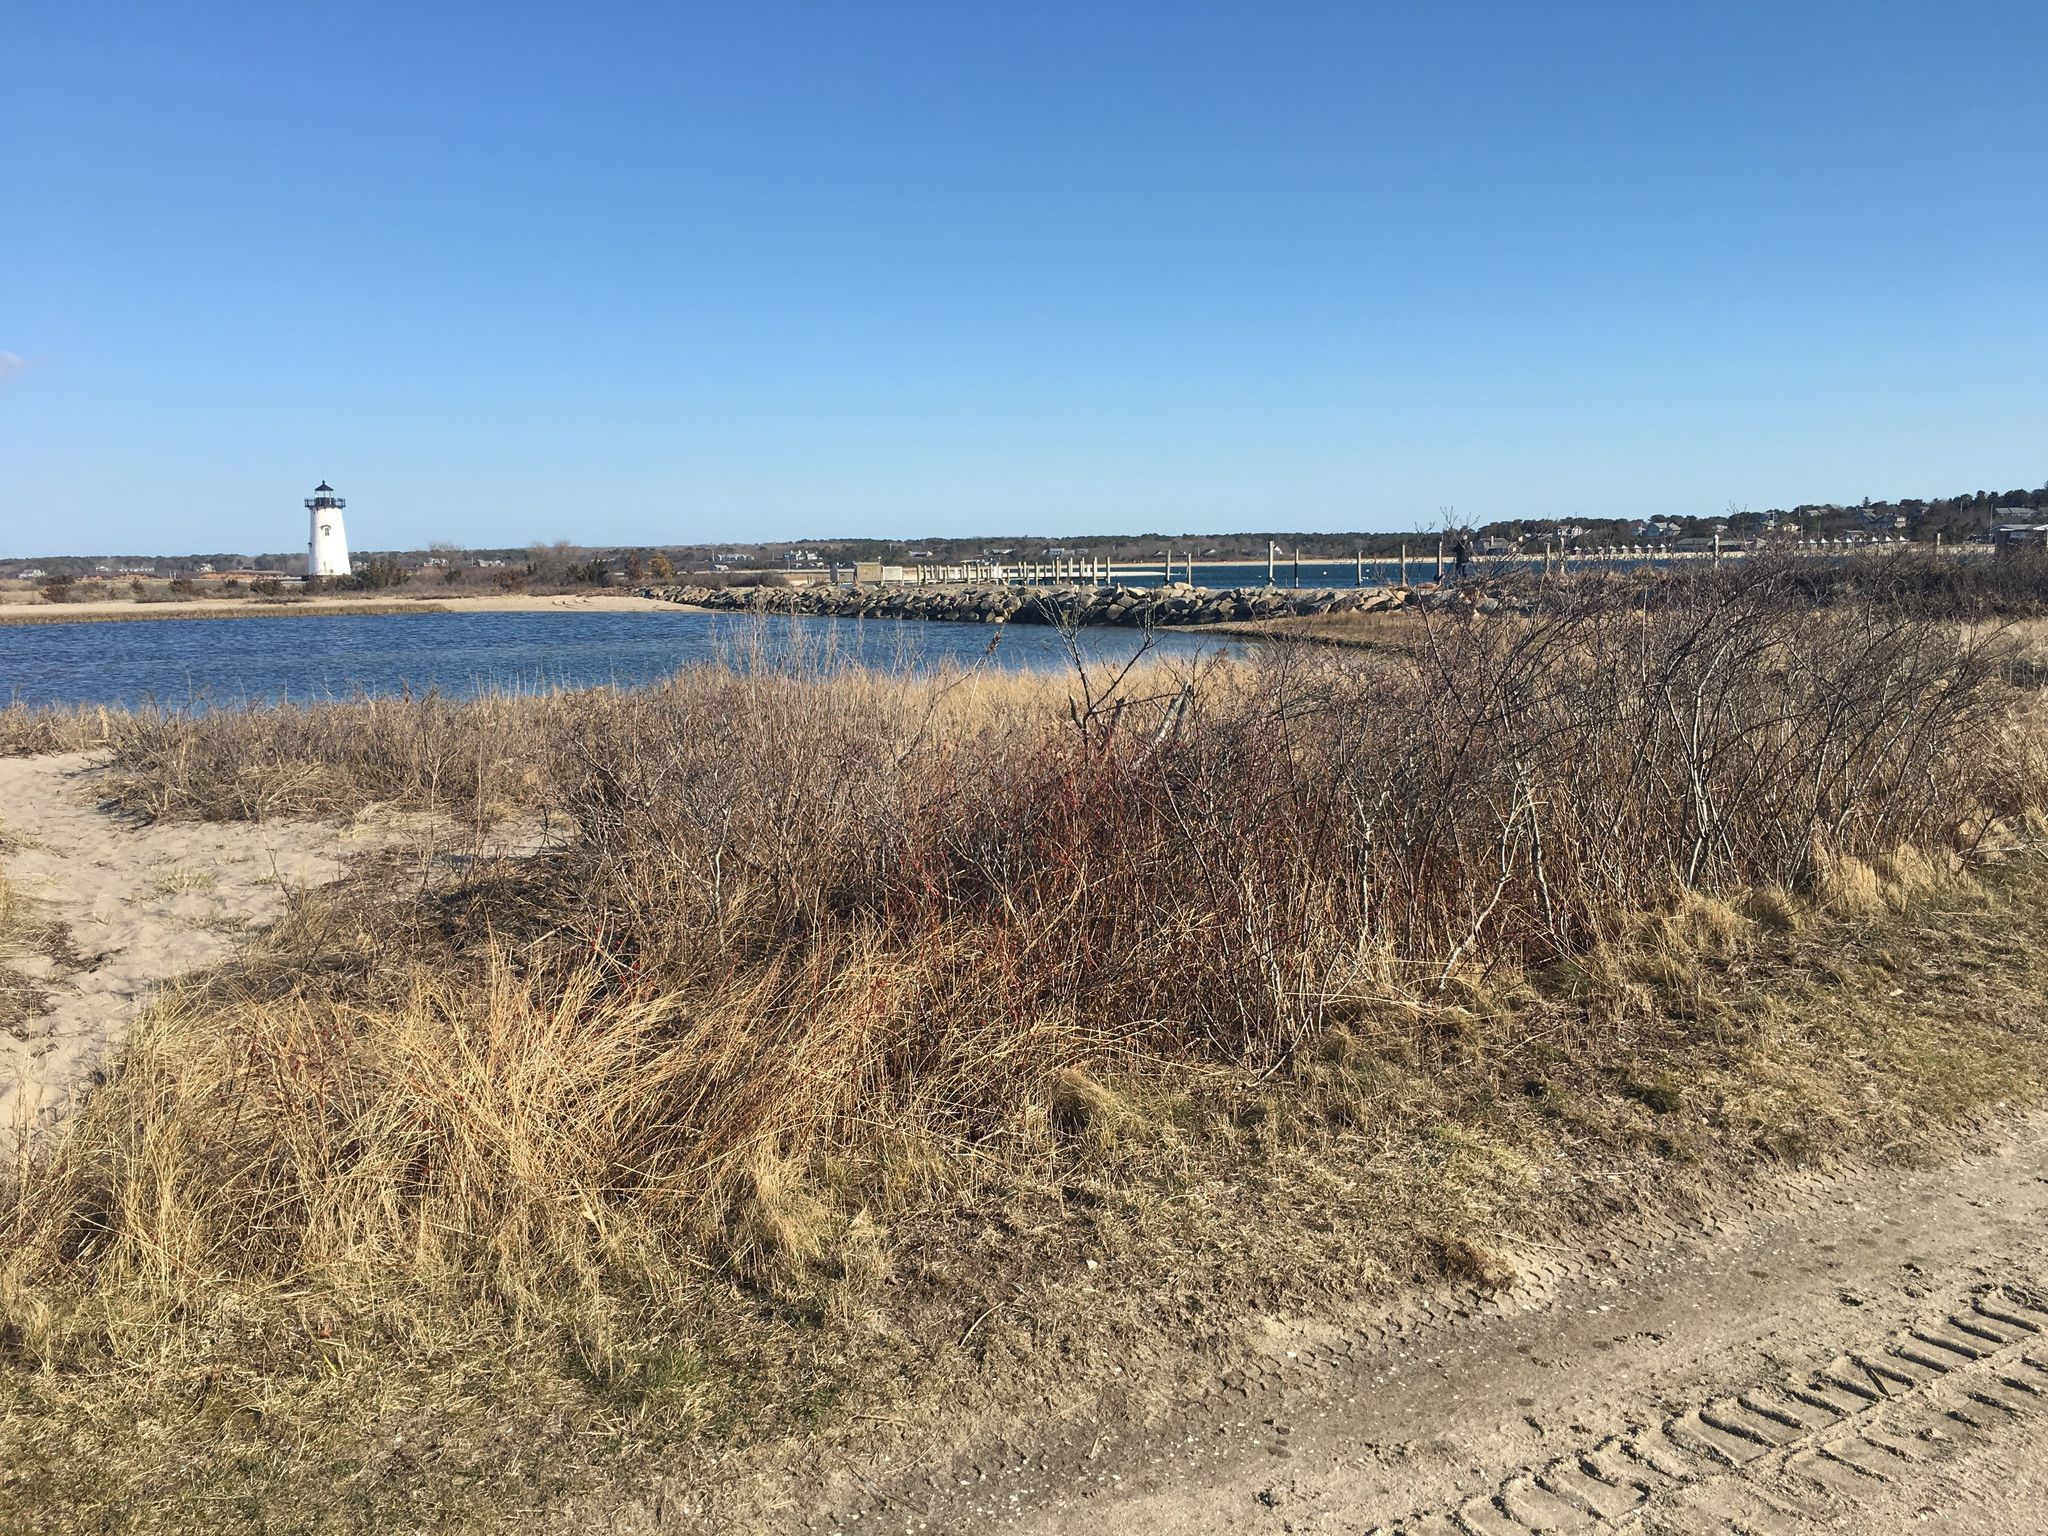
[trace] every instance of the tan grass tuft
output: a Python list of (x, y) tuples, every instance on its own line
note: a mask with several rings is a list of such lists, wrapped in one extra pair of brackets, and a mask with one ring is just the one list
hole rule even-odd
[(829, 1209), (805, 1187), (788, 1166), (765, 1156), (757, 1157), (732, 1178), (723, 1205), (723, 1224), (713, 1241), (737, 1274), (773, 1295), (801, 1287), (827, 1252), (834, 1223)]
[(1519, 1277), (1517, 1269), (1507, 1256), (1491, 1246), (1460, 1235), (1445, 1233), (1430, 1238), (1430, 1250), (1440, 1272), (1455, 1283), (1468, 1284), (1489, 1292), (1499, 1292), (1511, 1288)]
[(1066, 1068), (1054, 1080), (1050, 1095), (1050, 1114), (1053, 1127), (1061, 1134), (1070, 1138), (1086, 1136), (1097, 1141), (1110, 1134), (1124, 1111), (1122, 1101), (1109, 1089), (1079, 1068)]
[(1797, 932), (1804, 918), (1798, 899), (1781, 885), (1768, 884), (1749, 890), (1742, 899), (1742, 910), (1749, 919), (1765, 929), (1779, 933)]
[(1886, 900), (1893, 906), (1902, 907), (1915, 895), (1946, 883), (1952, 873), (1946, 859), (1938, 861), (1913, 845), (1902, 843), (1887, 852), (1874, 856), (1871, 862), (1874, 871), (1884, 883)]
[(1696, 890), (1688, 890), (1683, 895), (1671, 920), (1672, 930), (1679, 942), (1696, 954), (1715, 959), (1727, 959), (1735, 953), (1746, 925), (1744, 915), (1728, 902)]
[(1343, 1067), (1352, 1063), (1360, 1054), (1359, 1042), (1348, 1029), (1338, 1026), (1328, 1030), (1317, 1043), (1315, 1055), (1323, 1062), (1334, 1067)]
[(1817, 891), (1822, 901), (1832, 909), (1846, 916), (1864, 916), (1883, 909), (1887, 904), (1887, 883), (1867, 861), (1856, 856), (1832, 850), (1823, 850), (1817, 857)]
[(893, 1272), (893, 1263), (886, 1234), (866, 1210), (855, 1213), (832, 1244), (831, 1259), (837, 1275), (858, 1288), (866, 1288), (889, 1279)]

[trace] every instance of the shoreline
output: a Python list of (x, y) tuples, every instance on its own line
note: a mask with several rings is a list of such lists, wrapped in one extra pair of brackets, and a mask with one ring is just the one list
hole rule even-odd
[(276, 618), (437, 613), (528, 613), (675, 612), (680, 605), (621, 592), (581, 594), (526, 595), (518, 594), (408, 598), (312, 597), (286, 600), (201, 598), (183, 602), (139, 604), (131, 601), (107, 600), (68, 604), (28, 604), (0, 606), (0, 626), (233, 618)]
[(1506, 592), (1482, 595), (1478, 586), (1279, 589), (1267, 587), (1206, 588), (1177, 583), (1148, 587), (1094, 584), (1041, 585), (997, 582), (993, 583), (923, 583), (791, 588), (716, 588), (684, 583), (645, 589), (652, 598), (709, 611), (755, 614), (777, 613), (831, 619), (1154, 629), (1207, 629), (1288, 621), (1303, 622), (1399, 612), (1412, 607), (1440, 607), (1462, 598), (1493, 611), (1525, 601)]

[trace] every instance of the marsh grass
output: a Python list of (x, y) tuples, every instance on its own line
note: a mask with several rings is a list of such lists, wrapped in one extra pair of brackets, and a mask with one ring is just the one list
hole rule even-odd
[[(0, 1033), (17, 1034), (42, 1007), (43, 990), (8, 962), (31, 950), (23, 904), (10, 883), (0, 877)], [(4, 834), (0, 834), (0, 851), (5, 849)]]
[[(1114, 1139), (1117, 1081), (1286, 1081), (1335, 1021), (1431, 1070), (1496, 1051), (1526, 977), (1569, 973), (1599, 994), (1593, 1032), (1661, 1020), (1706, 1024), (1699, 968), (1726, 962), (1750, 910), (1791, 913), (1794, 898), (1858, 918), (1952, 877), (1989, 829), (2025, 817), (2035, 788), (1989, 751), (2013, 730), (1991, 651), (1950, 627), (1721, 582), (1654, 610), (1596, 601), (1517, 624), (1433, 623), (1413, 659), (1307, 652), (1053, 678), (961, 671), (914, 679), (755, 650), (639, 691), (356, 700), (243, 712), (145, 713), (114, 726), (109, 788), (145, 814), (226, 817), (445, 806), (480, 820), (545, 809), (560, 849), (471, 899), (453, 930), (400, 929), (364, 950), (331, 921), (258, 991), (191, 994), (163, 1008), (64, 1138), (69, 1175), (28, 1180), (20, 1262), (177, 1278), (397, 1277), (523, 1310), (601, 1289), (621, 1232), (663, 1240), (772, 1294), (829, 1263), (832, 1224), (894, 1196), (843, 1176), (888, 1144), (930, 1146), (981, 1171), (1042, 1164), (1077, 1138)], [(89, 1241), (65, 1224), (82, 1207), (98, 1212)], [(816, 1193), (824, 1169), (843, 1170), (832, 1202)]]
[(113, 743), (116, 726), (129, 727), (135, 718), (127, 712), (96, 706), (32, 707), (16, 696), (0, 709), (0, 756), (19, 756), (104, 749)]
[[(426, 1370), (499, 1331), (569, 1438), (601, 1419), (612, 1454), (690, 1434), (740, 1439), (816, 1428), (843, 1407), (968, 1370), (1046, 1371), (1049, 1343), (1159, 1326), (1218, 1331), (1241, 1306), (1428, 1275), (1503, 1284), (1501, 1232), (1562, 1229), (1592, 1213), (1582, 1180), (1616, 1167), (1667, 1199), (1744, 1160), (1898, 1141), (1995, 1091), (2026, 1097), (2040, 1082), (2039, 1033), (1985, 1004), (1946, 1024), (1937, 1069), (1916, 1081), (1910, 1046), (1926, 1019), (1890, 1003), (1867, 1026), (1833, 1019), (1815, 998), (1865, 995), (1853, 965), (1815, 991), (1802, 969), (1989, 900), (1963, 866), (2009, 850), (2011, 881), (2035, 884), (2039, 724), (2001, 677), (1996, 640), (1890, 610), (1807, 604), (1783, 589), (1703, 579), (1690, 603), (1635, 607), (1604, 592), (1512, 623), (1430, 619), (1403, 656), (1324, 650), (1060, 676), (892, 675), (745, 650), (652, 688), (485, 699), (372, 700), (115, 723), (110, 782), (146, 814), (227, 817), (437, 806), (478, 819), (540, 811), (554, 831), (548, 853), (425, 888), (374, 873), (295, 907), (233, 967), (175, 988), (59, 1136), (24, 1145), (0, 1195), (0, 1341), (17, 1362), (84, 1381), (226, 1371), (247, 1390), (340, 1352), (334, 1371)], [(1087, 1259), (1115, 1274), (1084, 1311), (1062, 1284)], [(2027, 951), (1999, 963), (2035, 980)]]
[[(1852, 920), (1805, 900), (1793, 931), (1648, 919), (1614, 942), (1616, 976), (1543, 974), (1430, 1005), (1360, 1009), (1325, 1029), (1282, 1075), (1065, 1070), (1046, 1085), (1008, 1151), (986, 1156), (897, 1121), (815, 1168), (758, 1161), (722, 1183), (717, 1204), (672, 1205), (613, 1170), (557, 1165), (564, 1136), (592, 1146), (590, 1094), (618, 1102), (604, 1073), (545, 1081), (560, 1059), (525, 981), (499, 978), (487, 1012), (534, 1073), (506, 1075), (479, 1022), (446, 1039), (447, 983), (407, 977), (404, 992), (437, 1010), (405, 1024), (380, 1007), (375, 1044), (395, 1073), (379, 1104), (325, 1105), (360, 1130), (403, 1120), (425, 1220), (364, 1219), (392, 1199), (339, 1169), (322, 1179), (329, 1247), (245, 1254), (232, 1246), (284, 1218), (280, 1180), (244, 1178), (206, 1204), (170, 1183), (199, 1164), (221, 1173), (261, 1138), (220, 1127), (203, 1149), (191, 1139), (229, 1101), (203, 1078), (239, 1056), (205, 1028), (250, 981), (218, 976), (146, 1039), (131, 1073), (177, 1074), (169, 1096), (131, 1125), (129, 1187), (201, 1224), (175, 1233), (154, 1209), (107, 1212), (174, 1242), (160, 1254), (130, 1240), (80, 1255), (84, 1290), (15, 1266), (4, 1291), (13, 1410), (0, 1406), (0, 1439), (21, 1482), (0, 1488), (0, 1512), (99, 1504), (141, 1529), (256, 1529), (288, 1512), (302, 1529), (408, 1528), (425, 1520), (498, 1529), (574, 1492), (630, 1499), (634, 1484), (746, 1444), (851, 1433), (856, 1411), (928, 1426), (937, 1439), (1007, 1393), (1051, 1391), (1077, 1363), (1221, 1337), (1240, 1312), (1313, 1308), (1431, 1275), (1485, 1287), (1507, 1283), (1524, 1253), (1639, 1206), (1682, 1215), (1760, 1159), (1811, 1162), (1858, 1151), (1918, 1159), (1957, 1116), (2038, 1098), (2048, 1046), (2033, 1000), (2048, 981), (2048, 876), (2031, 855)], [(411, 917), (358, 889), (301, 911), (248, 1002), (272, 1028), (282, 1006), (326, 1018), (287, 972), (316, 950), (328, 968), (314, 994), (353, 998)], [(1707, 1024), (1630, 999), (1637, 950), (1691, 967)], [(260, 1043), (274, 1063), (318, 1058), (314, 1022)], [(267, 1114), (300, 1128), (306, 1078), (284, 1079)], [(632, 1022), (609, 1017), (601, 1038), (634, 1039)], [(464, 926), (444, 912), (435, 945)]]

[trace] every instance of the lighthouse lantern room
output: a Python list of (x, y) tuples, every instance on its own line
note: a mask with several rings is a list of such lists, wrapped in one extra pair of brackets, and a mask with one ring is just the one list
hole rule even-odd
[(307, 577), (345, 577), (352, 574), (342, 514), (346, 502), (324, 480), (304, 503), (310, 514), (309, 548)]

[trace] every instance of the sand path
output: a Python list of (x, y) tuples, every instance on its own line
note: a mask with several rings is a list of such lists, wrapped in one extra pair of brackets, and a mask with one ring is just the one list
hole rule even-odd
[(13, 935), (0, 933), (0, 978), (13, 1005), (0, 1014), (0, 1128), (31, 1123), (61, 1108), (91, 1077), (162, 981), (228, 959), (247, 934), (281, 916), (291, 893), (332, 881), (344, 872), (349, 855), (390, 841), (390, 826), (358, 827), (348, 822), (139, 823), (105, 808), (94, 792), (94, 759), (83, 754), (0, 759), (0, 871), (21, 910)]
[[(2035, 1536), (2048, 1508), (2048, 1116), (2008, 1123), (1970, 1156), (1926, 1171), (1848, 1167), (1760, 1181), (1699, 1227), (1639, 1220), (1586, 1249), (1522, 1253), (1522, 1279), (1500, 1296), (1448, 1292), (1347, 1324), (1274, 1321), (1227, 1369), (1190, 1370), (1161, 1401), (1115, 1386), (1071, 1416), (1046, 1411), (945, 1463), (920, 1466), (916, 1446), (841, 1468), (808, 1467), (798, 1495), (748, 1529), (781, 1529), (1144, 1536), (1505, 1536), (1614, 1530), (1654, 1536), (1790, 1536), (1930, 1530), (1974, 1536)], [(818, 1498), (828, 1480), (863, 1493)]]

